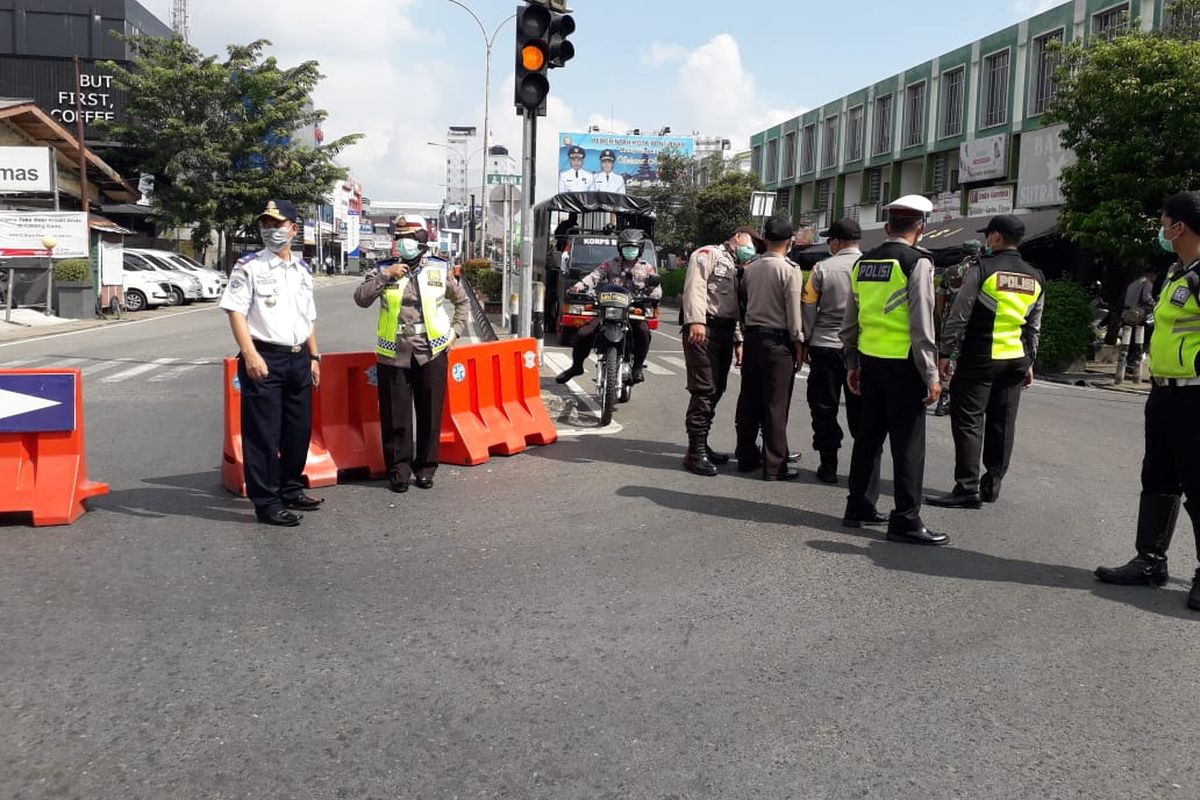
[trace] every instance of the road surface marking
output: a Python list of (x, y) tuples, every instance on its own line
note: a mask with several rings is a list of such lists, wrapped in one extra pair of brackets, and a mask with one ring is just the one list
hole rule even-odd
[(648, 360), (644, 365), (645, 371), (653, 375), (664, 376), (674, 375), (675, 373), (662, 367), (658, 366)]
[(206, 364), (197, 362), (178, 365), (170, 368), (161, 373), (149, 378), (147, 382), (151, 382), (156, 383), (172, 381), (180, 377), (184, 374)]
[(660, 356), (659, 358), (663, 361), (678, 368), (686, 371), (687, 365), (685, 360), (681, 358), (670, 356)]
[(113, 383), (141, 375), (178, 360), (175, 358), (159, 358), (152, 362), (141, 364), (114, 374), (101, 378), (99, 382), (106, 383)]

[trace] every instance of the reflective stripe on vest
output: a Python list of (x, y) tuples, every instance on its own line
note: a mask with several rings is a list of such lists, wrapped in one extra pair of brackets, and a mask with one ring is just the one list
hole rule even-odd
[(994, 312), (991, 353), (991, 358), (995, 360), (1013, 360), (1026, 357), (1022, 335), (1029, 313), (1043, 292), (1040, 281), (1034, 276), (1018, 272), (1011, 272), (1000, 270), (988, 275), (982, 284), (978, 301)]
[(864, 259), (859, 260), (851, 272), (852, 287), (858, 302), (859, 341), (858, 350), (865, 355), (888, 359), (907, 359), (911, 346), (910, 321), (908, 295), (908, 278), (899, 261), (892, 259)]
[[(446, 291), (447, 272), (442, 269), (426, 267), (417, 272), (418, 287), (422, 306), (422, 316), (426, 329), (425, 333), (434, 356), (446, 349), (452, 338), (452, 324), (444, 306)], [(388, 358), (394, 358), (397, 353), (397, 337), (404, 293), (410, 279), (406, 276), (395, 285), (385, 288), (380, 297), (380, 310), (378, 320), (376, 354)]]
[(1200, 351), (1200, 305), (1188, 280), (1188, 274), (1184, 273), (1164, 286), (1155, 310), (1155, 326), (1150, 345), (1150, 372), (1153, 377), (1184, 379), (1197, 378), (1196, 361)]

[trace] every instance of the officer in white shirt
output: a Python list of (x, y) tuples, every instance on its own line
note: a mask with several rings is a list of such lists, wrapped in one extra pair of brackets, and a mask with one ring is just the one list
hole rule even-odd
[(626, 194), (626, 185), (623, 176), (614, 172), (616, 157), (615, 151), (606, 148), (600, 153), (601, 172), (593, 177), (595, 191), (602, 192), (608, 192)]
[(293, 527), (301, 522), (300, 510), (317, 510), (323, 501), (306, 495), (302, 478), (310, 442), (312, 389), (320, 382), (320, 356), (316, 338), (312, 267), (290, 251), (297, 230), (297, 209), (291, 202), (272, 200), (258, 218), (264, 248), (237, 261), (219, 306), (227, 312), (233, 334), (239, 348), (238, 373), (242, 396), (241, 413), (244, 470), (248, 497), (254, 503), (257, 519), (264, 524)]
[(571, 168), (560, 173), (559, 192), (591, 192), (596, 191), (593, 174), (582, 168), (585, 156), (585, 150), (576, 144), (568, 150), (568, 158)]

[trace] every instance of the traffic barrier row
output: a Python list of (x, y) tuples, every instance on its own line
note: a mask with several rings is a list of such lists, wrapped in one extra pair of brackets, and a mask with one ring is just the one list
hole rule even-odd
[(90, 481), (87, 475), (82, 377), (79, 369), (56, 370), (0, 370), (0, 514), (29, 513), (35, 526), (70, 524), (86, 511), (86, 500), (109, 493), (107, 484)]
[[(557, 441), (557, 433), (540, 397), (540, 361), (533, 338), (454, 346), (448, 353), (447, 386), (440, 434), (442, 463), (469, 466), (486, 462), (491, 454), (512, 455), (531, 445), (546, 445)], [(310, 488), (337, 484), (339, 473), (365, 473), (376, 479), (384, 476), (386, 471), (382, 450), (375, 353), (324, 353), (321, 364), (321, 381), (313, 395), (313, 430), (304, 476)], [(245, 496), (241, 422), (241, 390), (235, 358), (227, 358), (224, 364), (224, 428), (222, 483), (231, 492)]]

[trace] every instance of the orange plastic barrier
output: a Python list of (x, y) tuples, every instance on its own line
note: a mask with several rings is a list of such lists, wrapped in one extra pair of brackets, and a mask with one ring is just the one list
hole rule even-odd
[(528, 338), (456, 346), (449, 351), (447, 394), (442, 421), (440, 458), (443, 463), (470, 465), (486, 462), (491, 454), (510, 455), (521, 452), (529, 445), (547, 445), (557, 441), (557, 431), (541, 400), (539, 360), (536, 339)]
[[(7, 370), (0, 373), (6, 406), (0, 406), (0, 412), (26, 407), (31, 410), (3, 416), (5, 430), (0, 431), (0, 513), (31, 513), (34, 526), (70, 524), (86, 511), (85, 500), (109, 493), (109, 485), (87, 480), (84, 415), (81, 372), (77, 369)], [(36, 402), (43, 397), (48, 403)]]
[(386, 475), (381, 438), (376, 371), (376, 355), (372, 352), (357, 353), (331, 353), (322, 355), (320, 385), (313, 395), (313, 443), (331, 458), (337, 472), (366, 471), (375, 479)]

